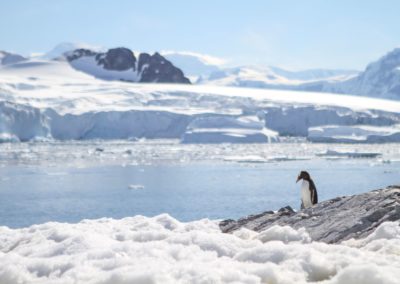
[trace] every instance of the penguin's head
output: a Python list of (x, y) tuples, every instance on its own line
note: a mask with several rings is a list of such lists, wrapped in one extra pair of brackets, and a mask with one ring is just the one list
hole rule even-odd
[(308, 181), (310, 180), (310, 176), (308, 172), (306, 171), (301, 171), (297, 178), (296, 183), (300, 180), (302, 179)]

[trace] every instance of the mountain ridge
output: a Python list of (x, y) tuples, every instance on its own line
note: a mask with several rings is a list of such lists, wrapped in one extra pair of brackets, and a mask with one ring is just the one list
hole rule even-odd
[[(362, 71), (339, 69), (315, 69), (292, 71), (274, 66), (260, 67), (247, 65), (234, 67), (225, 67), (223, 59), (192, 52), (156, 52), (151, 55), (147, 53), (139, 53), (123, 47), (108, 49), (81, 44), (62, 43), (51, 51), (43, 55), (43, 59), (65, 60), (75, 69), (104, 80), (118, 80), (132, 82), (147, 83), (151, 82), (160, 83), (192, 83), (206, 85), (244, 87), (329, 93), (346, 94), (400, 100), (400, 48), (396, 48), (370, 64)], [(31, 59), (16, 54), (0, 51), (0, 66), (14, 64)]]

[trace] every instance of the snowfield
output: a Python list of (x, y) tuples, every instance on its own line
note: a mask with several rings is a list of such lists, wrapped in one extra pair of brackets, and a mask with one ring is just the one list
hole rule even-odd
[(400, 268), (400, 228), (398, 223), (394, 222), (383, 223), (375, 232), (365, 239), (347, 241), (339, 245), (331, 245), (311, 241), (306, 231), (276, 226), (260, 233), (242, 229), (233, 235), (221, 233), (216, 222), (207, 219), (186, 223), (182, 223), (166, 214), (150, 218), (139, 216), (116, 220), (112, 219), (84, 220), (76, 224), (56, 223), (48, 223), (15, 230), (0, 226), (0, 283), (19, 283), (167, 283), (304, 283), (315, 282), (327, 284), (340, 283), (365, 284), (397, 284)]
[[(31, 60), (0, 67), (0, 141), (58, 140), (164, 138), (180, 139), (186, 143), (221, 143), (225, 142), (252, 143), (264, 143), (280, 141), (280, 137), (285, 136), (305, 137), (312, 141), (381, 142), (399, 142), (398, 127), (400, 123), (400, 102), (378, 99), (322, 93), (194, 85), (139, 84), (103, 81), (73, 69), (68, 63), (63, 61)], [(384, 131), (361, 131), (362, 128), (383, 127)], [(336, 131), (326, 131), (327, 127), (335, 127)], [(344, 135), (353, 139), (335, 139)], [(325, 130), (317, 132), (314, 127)]]

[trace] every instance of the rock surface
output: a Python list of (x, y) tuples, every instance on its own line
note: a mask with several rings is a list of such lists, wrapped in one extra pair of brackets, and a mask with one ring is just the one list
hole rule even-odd
[(319, 203), (313, 207), (296, 212), (289, 206), (280, 209), (278, 212), (268, 211), (256, 215), (252, 215), (236, 220), (225, 220), (219, 223), (222, 232), (230, 233), (241, 228), (245, 228), (260, 232), (275, 225), (285, 226), (286, 225), (298, 229), (304, 227), (314, 241), (320, 241), (328, 243), (336, 243), (353, 238), (357, 239), (366, 237), (371, 233), (383, 222), (400, 220), (400, 186), (391, 186), (384, 189), (376, 190), (358, 195), (339, 197)]
[(87, 49), (77, 49), (73, 51), (64, 53), (67, 61), (76, 69), (102, 79), (113, 80), (119, 80), (136, 82), (157, 83), (181, 83), (190, 84), (190, 82), (179, 68), (175, 67), (172, 63), (156, 52), (152, 55), (145, 53), (139, 54), (138, 59), (130, 49), (120, 47), (111, 49), (106, 52), (97, 52)]

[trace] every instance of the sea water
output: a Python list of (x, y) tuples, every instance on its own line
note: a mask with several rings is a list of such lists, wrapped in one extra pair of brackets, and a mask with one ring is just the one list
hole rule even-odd
[[(288, 205), (298, 210), (300, 203), (300, 184), (294, 183), (300, 170), (308, 170), (316, 185), (320, 201), (340, 196), (364, 192), (400, 183), (399, 144), (375, 145), (343, 145), (298, 143), (266, 145), (251, 144), (245, 145), (183, 145), (169, 141), (154, 142), (94, 141), (88, 142), (73, 142), (0, 144), (0, 225), (15, 228), (52, 221), (63, 222), (78, 222), (83, 219), (94, 219), (106, 217), (117, 218), (140, 215), (153, 216), (166, 213), (181, 221), (190, 221), (204, 218), (215, 219), (236, 218), (269, 210), (275, 210)], [(378, 152), (379, 156), (371, 158), (332, 157), (319, 155), (331, 149), (352, 152)]]

